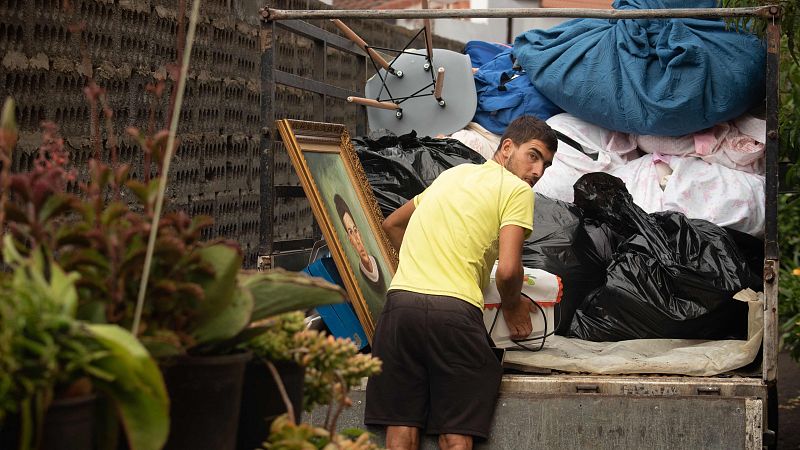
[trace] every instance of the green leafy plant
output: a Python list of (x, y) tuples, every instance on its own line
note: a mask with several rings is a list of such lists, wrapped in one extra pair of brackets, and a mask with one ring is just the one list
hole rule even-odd
[(54, 399), (83, 395), (97, 389), (107, 394), (114, 404), (127, 431), (129, 445), (134, 450), (160, 449), (166, 441), (169, 426), (167, 393), (163, 380), (155, 362), (141, 345), (130, 333), (115, 325), (92, 324), (76, 320), (78, 297), (74, 282), (80, 275), (63, 271), (45, 251), (37, 251), (26, 257), (20, 255), (8, 234), (3, 241), (3, 257), (13, 272), (0, 272), (0, 400), (0, 424), (11, 414), (20, 418), (19, 450), (39, 448), (45, 412)]
[[(781, 31), (780, 48), (779, 99), (779, 131), (781, 160), (790, 163), (785, 184), (797, 186), (800, 179), (800, 166), (798, 162), (800, 155), (800, 4), (795, 0), (722, 0), (721, 7), (749, 7), (769, 4), (779, 6)], [(781, 253), (781, 262), (779, 294), (779, 314), (781, 325), (783, 348), (789, 351), (796, 360), (800, 360), (800, 271), (795, 271), (800, 265), (800, 203), (798, 196), (784, 195), (779, 198), (778, 218), (779, 228), (779, 246)], [(750, 23), (756, 32), (763, 36), (769, 23), (769, 19), (759, 20)]]
[[(65, 186), (76, 179), (66, 151), (54, 125), (44, 126), (43, 141), (33, 168), (25, 173), (9, 173), (3, 177), (3, 191), (6, 197), (0, 210), (17, 251), (26, 255), (40, 248), (51, 248), (58, 263), (66, 270), (78, 273), (79, 314), (81, 318), (100, 323), (113, 323), (131, 327), (145, 260), (146, 238), (155, 216), (156, 181), (145, 182), (131, 179), (129, 165), (114, 163), (113, 147), (110, 164), (93, 157), (89, 162), (88, 182), (81, 184), (81, 195), (68, 192)], [(231, 351), (251, 322), (285, 312), (339, 301), (343, 298), (341, 289), (328, 283), (285, 272), (258, 273), (241, 271), (242, 257), (236, 245), (229, 242), (201, 240), (202, 231), (213, 223), (209, 217), (191, 218), (182, 211), (174, 211), (160, 218), (144, 306), (138, 331), (141, 340), (157, 357), (183, 353), (207, 354)], [(147, 154), (159, 156), (163, 151), (164, 133), (144, 137), (131, 130)], [(122, 192), (132, 192), (132, 201), (123, 199)], [(241, 338), (255, 334), (257, 329), (249, 329)], [(11, 127), (4, 129), (8, 136), (15, 136)], [(102, 89), (91, 94), (102, 98)], [(157, 169), (163, 170), (155, 157)]]
[(295, 311), (273, 317), (260, 323), (265, 329), (264, 333), (257, 336), (244, 344), (243, 346), (253, 351), (255, 355), (261, 358), (272, 361), (292, 361), (295, 347), (295, 335), (306, 329), (306, 325), (304, 320), (305, 314), (299, 311)]
[(779, 298), (778, 302), (781, 325), (783, 348), (789, 352), (795, 360), (800, 360), (800, 196), (796, 195), (787, 194), (779, 196), (779, 221), (779, 246), (781, 253), (779, 284)]
[[(17, 141), (13, 102), (8, 101), (0, 121), (0, 229), (7, 231), (8, 247), (22, 258), (31, 258), (43, 251), (68, 273), (75, 273), (76, 315), (95, 324), (97, 340), (110, 347), (116, 336), (109, 324), (128, 326), (155, 357), (179, 354), (218, 354), (234, 351), (238, 343), (264, 331), (252, 323), (288, 311), (342, 301), (343, 291), (334, 285), (287, 272), (254, 273), (241, 271), (242, 257), (238, 247), (230, 242), (202, 240), (202, 233), (212, 222), (206, 217), (190, 218), (180, 210), (161, 215), (171, 156), (177, 146), (176, 133), (194, 30), (199, 16), (199, 1), (194, 1), (185, 45), (179, 36), (178, 53), (182, 66), (168, 65), (169, 76), (177, 82), (170, 101), (169, 130), (153, 131), (153, 121), (147, 132), (129, 128), (128, 135), (139, 144), (144, 155), (143, 180), (131, 179), (129, 166), (117, 161), (116, 136), (104, 90), (89, 76), (85, 92), (92, 112), (90, 122), (95, 150), (77, 195), (66, 188), (79, 180), (55, 124), (43, 125), (43, 142), (31, 171), (11, 174), (11, 156)], [(158, 97), (165, 90), (163, 81), (147, 88)], [(10, 392), (14, 385), (2, 377), (0, 392)], [(101, 137), (99, 116), (105, 118), (106, 134)], [(148, 427), (137, 427), (134, 432), (149, 433)], [(84, 50), (85, 66), (91, 72), (88, 56)], [(150, 180), (154, 164), (157, 176)], [(101, 147), (104, 141), (109, 152), (105, 153)], [(184, 14), (179, 13), (180, 31)]]
[(296, 424), (290, 420), (287, 415), (282, 415), (274, 420), (271, 426), (269, 439), (264, 444), (263, 448), (269, 450), (376, 450), (380, 448), (370, 440), (370, 434), (361, 430), (354, 436), (336, 433), (332, 434), (324, 428), (304, 423)]
[(295, 348), (292, 352), (295, 360), (306, 368), (306, 375), (304, 397), (304, 409), (308, 411), (319, 405), (330, 405), (326, 425), (332, 429), (343, 407), (350, 406), (352, 402), (348, 396), (351, 387), (361, 383), (362, 379), (380, 372), (381, 361), (371, 355), (358, 353), (358, 348), (351, 340), (334, 337), (315, 330), (306, 330), (295, 335)]
[(320, 405), (330, 405), (332, 410), (326, 423), (328, 426), (335, 403), (350, 406), (350, 400), (347, 396), (352, 386), (359, 384), (363, 378), (380, 372), (381, 362), (370, 355), (359, 353), (357, 346), (349, 339), (337, 338), (315, 330), (306, 330), (303, 320), (304, 315), (298, 311), (279, 316), (265, 324), (266, 331), (250, 340), (245, 346), (250, 349), (258, 356), (269, 361), (293, 360), (305, 368), (303, 408), (308, 412)]
[[(787, 184), (796, 184), (800, 178), (800, 168), (797, 164), (800, 153), (800, 4), (795, 0), (722, 0), (720, 7), (747, 7), (767, 5), (775, 5), (780, 7), (781, 11), (780, 21), (781, 29), (779, 88), (780, 103), (779, 112), (779, 129), (781, 156), (783, 160), (791, 163), (787, 178)], [(763, 36), (769, 19), (752, 21), (753, 29)]]
[[(379, 373), (381, 361), (367, 354), (360, 354), (356, 345), (348, 339), (335, 338), (314, 330), (305, 330), (304, 315), (298, 311), (275, 317), (263, 324), (268, 328), (264, 333), (250, 340), (246, 345), (258, 356), (264, 359), (277, 383), (286, 404), (288, 413), (273, 422), (269, 439), (264, 445), (268, 449), (288, 448), (307, 449), (335, 448), (370, 449), (377, 448), (369, 439), (369, 435), (360, 429), (336, 434), (336, 423), (343, 409), (353, 404), (348, 395), (352, 386), (359, 384), (363, 378)], [(286, 395), (277, 371), (271, 361), (293, 360), (305, 368), (303, 408), (308, 412), (319, 406), (327, 405), (327, 413), (323, 427), (316, 427), (309, 424), (297, 424), (291, 419), (294, 415), (291, 403)]]

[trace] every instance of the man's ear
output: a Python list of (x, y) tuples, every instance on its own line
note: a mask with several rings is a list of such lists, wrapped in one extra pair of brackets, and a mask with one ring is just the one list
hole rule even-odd
[(513, 142), (510, 138), (506, 138), (501, 144), (501, 154), (503, 155), (504, 159), (508, 159), (511, 155), (513, 151)]

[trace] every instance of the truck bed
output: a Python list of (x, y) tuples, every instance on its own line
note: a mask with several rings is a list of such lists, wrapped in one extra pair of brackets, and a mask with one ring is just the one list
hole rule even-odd
[[(761, 449), (765, 419), (764, 407), (768, 389), (759, 377), (618, 376), (550, 374), (546, 375), (505, 375), (502, 382), (490, 438), (476, 444), (475, 449), (576, 449), (587, 448), (610, 449)], [(352, 392), (353, 406), (344, 411), (338, 422), (338, 429), (364, 428), (363, 419), (365, 392), (363, 384)], [(303, 419), (319, 424), (325, 419), (325, 409), (321, 407)], [(425, 436), (421, 449), (438, 449), (436, 437)], [(383, 429), (368, 427), (382, 445), (385, 435)]]

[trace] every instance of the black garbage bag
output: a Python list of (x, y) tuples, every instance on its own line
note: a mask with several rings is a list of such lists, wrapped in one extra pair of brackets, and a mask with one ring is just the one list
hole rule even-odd
[(749, 279), (745, 288), (749, 288), (759, 293), (764, 290), (763, 280), (764, 260), (764, 241), (749, 234), (726, 227), (723, 227), (729, 236), (735, 243), (741, 254), (744, 256), (746, 264), (749, 270)]
[[(537, 193), (535, 199), (533, 232), (524, 243), (522, 261), (525, 267), (540, 269), (559, 276), (562, 280), (563, 290), (561, 302), (556, 305), (555, 315), (556, 321), (555, 328), (556, 334), (565, 334), (569, 329), (573, 314), (588, 293), (600, 286), (605, 280), (605, 267), (609, 264), (603, 252), (610, 244), (604, 241), (600, 232), (589, 234), (582, 222), (582, 212), (575, 205), (550, 198)], [(597, 250), (598, 246), (604, 250)]]
[(611, 262), (605, 270), (606, 282), (586, 297), (574, 315), (568, 335), (594, 341), (613, 341), (648, 338), (719, 339), (745, 337), (747, 329), (747, 308), (744, 303), (734, 300), (732, 296), (751, 282), (750, 274), (743, 256), (725, 230), (706, 221), (689, 219), (677, 212), (646, 213), (634, 203), (621, 180), (608, 174), (594, 173), (582, 176), (575, 184), (575, 202), (584, 212), (585, 216), (610, 227), (620, 237)]
[(401, 136), (388, 135), (375, 139), (364, 137), (353, 138), (352, 142), (383, 214), (386, 216), (429, 186), (440, 173), (457, 165), (468, 163), (482, 164), (486, 160), (478, 153), (454, 139), (440, 139), (428, 137), (417, 138), (416, 132), (412, 132)]

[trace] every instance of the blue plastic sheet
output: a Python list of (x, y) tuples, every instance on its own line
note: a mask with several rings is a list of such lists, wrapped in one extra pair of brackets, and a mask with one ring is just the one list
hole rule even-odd
[[(640, 134), (675, 136), (692, 133), (739, 116), (764, 98), (765, 80), (765, 48), (760, 39), (742, 29), (728, 29), (722, 20), (692, 19), (632, 20), (576, 19), (547, 30), (532, 30), (518, 36), (514, 45), (514, 54), (538, 90), (558, 106), (577, 117), (612, 130)], [(716, 7), (716, 1), (617, 0), (613, 4), (614, 9), (643, 9)]]
[[(347, 302), (316, 307), (317, 312), (333, 336), (339, 338), (348, 338), (360, 349), (364, 348), (368, 343), (365, 332), (357, 317), (351, 304)], [(319, 259), (302, 270), (311, 276), (319, 277), (338, 285), (344, 289), (344, 284), (333, 261), (332, 257), (328, 256)]]
[(530, 115), (546, 120), (562, 111), (536, 89), (524, 72), (513, 68), (514, 64), (510, 48), (499, 54), (493, 59), (482, 66), (475, 74), (475, 79), (478, 102), (475, 115), (473, 120), (493, 133), (502, 135), (509, 124), (515, 119), (523, 115)]
[(500, 53), (512, 47), (510, 45), (476, 40), (466, 42), (464, 49), (464, 53), (470, 57), (471, 63), (473, 68), (479, 68), (493, 59)]

